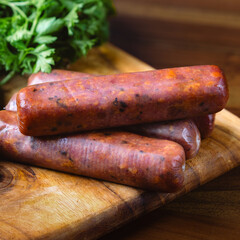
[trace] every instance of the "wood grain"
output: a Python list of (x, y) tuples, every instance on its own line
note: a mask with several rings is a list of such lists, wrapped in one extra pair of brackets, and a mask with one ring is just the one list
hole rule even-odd
[[(179, 192), (172, 194), (165, 194), (158, 192), (148, 192), (125, 186), (43, 169), (9, 162), (2, 158), (0, 164), (0, 235), (0, 239), (95, 239), (143, 214), (151, 211), (211, 180), (235, 167), (240, 165), (240, 143), (239, 138), (240, 132), (238, 127), (240, 123), (239, 119), (224, 109), (217, 117), (217, 124), (212, 137), (203, 141), (200, 151), (197, 157), (188, 161), (186, 167), (184, 188)], [(91, 51), (88, 56), (71, 65), (69, 69), (93, 73), (117, 73), (152, 69), (150, 66), (134, 58), (108, 43)], [(13, 81), (8, 83), (3, 89), (3, 97), (5, 104), (14, 90), (25, 85), (27, 79), (20, 77), (16, 87)]]
[(171, 22), (175, 22), (186, 23), (192, 22), (194, 24), (199, 24), (207, 26), (218, 26), (229, 27), (239, 29), (240, 27), (240, 18), (239, 14), (224, 11), (224, 12), (205, 9), (204, 11), (198, 7), (189, 7), (190, 3), (187, 7), (181, 7), (177, 4), (173, 5), (174, 4), (161, 4), (161, 1), (144, 1), (144, 9), (139, 2), (139, 0), (137, 5), (135, 1), (128, 1), (127, 3), (124, 1), (118, 1), (117, 4), (117, 8), (120, 8), (123, 15), (130, 15), (134, 17), (140, 17), (146, 19), (159, 19)]
[(181, 239), (188, 240), (198, 239), (211, 240), (225, 240), (226, 236), (232, 240), (238, 240), (240, 236), (239, 224), (233, 221), (226, 221), (223, 217), (222, 219), (194, 214), (181, 213), (181, 212), (163, 209), (160, 209), (148, 215), (109, 235), (100, 239), (103, 240), (109, 240), (113, 239), (118, 240), (122, 239), (127, 240), (132, 240), (139, 239), (137, 240), (154, 239), (159, 240), (164, 239), (168, 239), (177, 240)]
[[(158, 5), (169, 6), (179, 8), (195, 8), (205, 10), (205, 9), (210, 10), (226, 12), (239, 12), (240, 8), (240, 2), (237, 0), (210, 0), (212, 1), (204, 0), (194, 0), (196, 1), (188, 0), (180, 0), (182, 1), (176, 0), (170, 0), (172, 1), (166, 0), (119, 0), (121, 1), (115, 0), (115, 3), (117, 7), (117, 9), (119, 8), (120, 4), (126, 4), (130, 2), (137, 3), (139, 4), (137, 5), (142, 5), (149, 4), (155, 6), (153, 5)], [(134, 11), (134, 9), (131, 10)]]

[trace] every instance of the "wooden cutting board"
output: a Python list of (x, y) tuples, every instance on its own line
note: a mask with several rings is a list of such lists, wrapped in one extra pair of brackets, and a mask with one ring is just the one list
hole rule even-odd
[[(240, 164), (240, 119), (226, 110), (217, 113), (215, 129), (211, 137), (203, 141), (198, 155), (193, 159), (187, 161), (186, 167), (184, 188), (180, 192), (170, 194), (157, 192), (149, 192), (117, 184), (62, 173), (30, 166), (8, 162), (0, 156), (0, 239), (80, 239), (95, 239), (112, 230), (143, 214), (153, 210), (205, 183), (232, 169)], [(72, 70), (93, 73), (104, 74), (145, 70), (153, 69), (151, 67), (109, 44), (106, 44), (98, 48), (94, 49), (84, 58), (68, 67)], [(27, 77), (17, 76), (14, 80), (3, 87), (0, 93), (2, 104), (5, 104), (13, 93), (25, 85)]]

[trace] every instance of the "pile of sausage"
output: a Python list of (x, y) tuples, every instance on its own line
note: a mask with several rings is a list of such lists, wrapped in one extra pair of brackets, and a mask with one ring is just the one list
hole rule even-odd
[(151, 190), (160, 190), (166, 192), (178, 191), (184, 185), (184, 174), (185, 160), (194, 157), (198, 152), (201, 140), (209, 136), (214, 128), (214, 114), (224, 108), (228, 99), (228, 87), (223, 73), (217, 66), (205, 65), (201, 66), (184, 67), (150, 71), (100, 76), (62, 70), (53, 70), (50, 74), (40, 73), (31, 75), (28, 81), (28, 86), (22, 89), (12, 97), (4, 110), (0, 111), (0, 154), (11, 160), (47, 168), (91, 177), (128, 185)]

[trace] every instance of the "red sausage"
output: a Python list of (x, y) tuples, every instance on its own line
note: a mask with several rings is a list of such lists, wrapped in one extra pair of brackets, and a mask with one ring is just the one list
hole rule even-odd
[(214, 128), (215, 114), (208, 114), (210, 115), (201, 116), (193, 118), (193, 119), (197, 126), (200, 132), (202, 140), (210, 136)]
[(191, 120), (175, 120), (177, 121), (172, 121), (157, 123), (145, 124), (129, 126), (125, 128), (126, 130), (132, 132), (149, 137), (161, 139), (165, 139), (173, 141), (179, 143), (184, 148), (187, 159), (193, 158), (198, 153), (200, 146), (201, 140), (199, 131), (195, 123)]
[[(41, 83), (48, 82), (63, 81), (61, 80), (81, 78), (86, 79), (90, 78), (94, 75), (84, 73), (65, 70), (58, 70), (56, 69), (52, 71), (52, 72), (48, 74), (40, 72), (35, 74), (32, 74), (28, 80), (28, 85), (40, 84)], [(203, 139), (208, 137), (212, 133), (214, 126), (214, 121), (215, 115), (213, 114), (208, 114), (210, 115), (206, 115), (193, 118), (194, 122), (196, 123), (199, 130), (201, 134), (201, 138)], [(149, 126), (150, 129), (152, 134), (159, 137), (160, 138), (164, 138), (175, 141), (179, 143), (184, 147), (185, 151), (186, 151), (187, 157), (191, 157), (192, 154), (187, 154), (192, 151), (190, 150), (189, 152), (187, 145), (189, 144), (179, 137), (183, 135), (182, 134), (181, 131), (178, 136), (172, 133), (174, 137), (173, 139), (169, 139), (169, 136), (168, 131), (165, 130), (170, 126), (167, 125), (165, 129), (161, 123), (160, 126), (158, 124), (156, 125), (160, 127), (160, 129), (156, 129), (155, 132), (153, 127)], [(14, 107), (14, 110), (17, 109), (16, 104), (13, 103), (11, 106)], [(197, 152), (198, 150), (196, 149), (192, 152)], [(160, 133), (161, 133), (164, 132), (164, 133), (163, 137)], [(180, 124), (177, 126), (181, 128)], [(197, 137), (197, 133), (195, 133), (196, 138)], [(146, 129), (147, 125), (143, 128)], [(193, 143), (196, 145), (197, 143), (198, 142)], [(142, 127), (141, 130), (143, 131)], [(6, 110), (8, 110), (7, 107)], [(173, 124), (173, 122), (170, 123)], [(194, 126), (193, 129), (195, 129)], [(184, 146), (186, 146), (186, 149)]]
[(105, 131), (71, 135), (66, 137), (56, 136), (37, 138), (23, 135), (19, 131), (17, 124), (17, 116), (15, 112), (5, 111), (0, 111), (0, 154), (3, 154), (10, 159), (15, 161), (57, 170), (91, 177), (151, 190), (159, 190), (167, 192), (172, 192), (178, 190), (183, 186), (184, 176), (185, 156), (183, 148), (177, 143), (166, 140), (162, 140), (145, 137), (126, 132), (116, 131)]
[(169, 120), (194, 117), (220, 111), (226, 104), (228, 97), (228, 90), (226, 81), (222, 72), (217, 66), (194, 66), (190, 67), (175, 68), (135, 73), (128, 73), (95, 77), (85, 80), (73, 80), (45, 83), (34, 86), (29, 86), (23, 89), (18, 93), (17, 100), (19, 126), (20, 130), (23, 134), (35, 136), (47, 135), (51, 135), (111, 127)]
[[(84, 73), (65, 70), (59, 70), (55, 69), (50, 73), (48, 74), (40, 72), (35, 74), (32, 74), (28, 80), (28, 85), (40, 84), (41, 83), (48, 82), (63, 81), (61, 80), (81, 78), (86, 79), (90, 78), (94, 75)], [(202, 139), (206, 138), (211, 135), (212, 132), (214, 128), (214, 124), (215, 116), (214, 114), (211, 114), (202, 116), (196, 117), (193, 118), (193, 119), (198, 128), (200, 132), (201, 136)], [(164, 137), (167, 139), (175, 141), (176, 138), (180, 138), (181, 133), (180, 132), (179, 136), (174, 135), (174, 139), (170, 139), (168, 137), (166, 130), (164, 130)], [(156, 129), (157, 134), (159, 138), (164, 138), (158, 133), (163, 131), (163, 126), (160, 125), (161, 130)], [(180, 139), (176, 141), (176, 142), (180, 143), (181, 141), (183, 147), (189, 145), (182, 139)], [(16, 103), (12, 103), (11, 107), (16, 111), (15, 109), (17, 109)], [(152, 132), (155, 130), (151, 127), (151, 132)], [(198, 152), (197, 148), (195, 151)], [(16, 100), (16, 95), (15, 97), (15, 102)], [(8, 110), (7, 107), (6, 110)], [(186, 147), (185, 150), (186, 152)]]

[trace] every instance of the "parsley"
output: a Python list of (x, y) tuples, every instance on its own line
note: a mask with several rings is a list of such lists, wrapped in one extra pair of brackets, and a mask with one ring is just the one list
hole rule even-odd
[(17, 0), (0, 0), (0, 70), (8, 71), (8, 75), (0, 81), (0, 86), (5, 83), (17, 73), (28, 74), (35, 73), (39, 71), (46, 72), (50, 72), (53, 65), (62, 63), (65, 61), (72, 61), (84, 55), (94, 46), (98, 45), (107, 40), (108, 36), (108, 23), (107, 18), (114, 13), (114, 8), (111, 0), (25, 0), (21, 1)]

